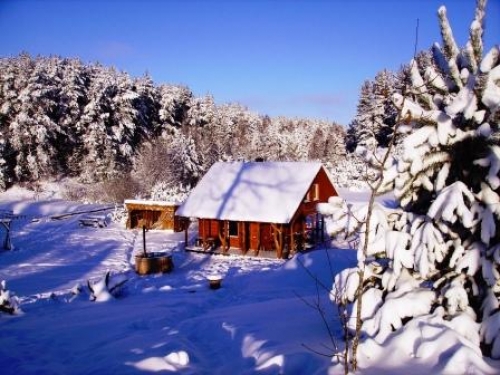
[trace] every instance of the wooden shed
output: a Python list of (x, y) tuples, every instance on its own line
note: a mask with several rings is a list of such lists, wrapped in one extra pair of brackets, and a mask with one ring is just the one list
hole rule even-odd
[(145, 229), (159, 229), (172, 230), (177, 232), (182, 231), (186, 228), (189, 222), (187, 219), (180, 217), (174, 215), (181, 203), (173, 202), (157, 201), (135, 200), (126, 200), (124, 203), (128, 213), (127, 222), (127, 228), (130, 229), (147, 227)]
[(196, 250), (255, 255), (277, 258), (286, 258), (293, 253), (312, 246), (323, 237), (324, 222), (316, 207), (319, 202), (327, 202), (329, 197), (338, 195), (326, 170), (320, 163), (300, 162), (243, 162), (224, 163), (220, 162), (213, 165), (177, 211), (175, 215), (199, 219), (198, 242), (187, 247), (188, 250)]

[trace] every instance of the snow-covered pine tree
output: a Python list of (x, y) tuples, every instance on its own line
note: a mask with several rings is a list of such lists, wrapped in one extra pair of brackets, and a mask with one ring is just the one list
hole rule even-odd
[(346, 132), (345, 142), (345, 146), (346, 152), (351, 153), (353, 153), (356, 149), (358, 141), (357, 140), (357, 132), (358, 124), (355, 118), (348, 125)]
[[(376, 205), (368, 232), (361, 224), (361, 233), (371, 233), (367, 253), (358, 256), (366, 268), (362, 295), (363, 301), (363, 332), (381, 341), (416, 317), (431, 316), (444, 327), (451, 328), (472, 346), (481, 347), (483, 353), (494, 358), (500, 358), (500, 142), (499, 134), (500, 106), (500, 50), (498, 44), (483, 56), (482, 39), (486, 0), (478, 0), (467, 46), (459, 50), (453, 37), (444, 6), (438, 10), (443, 46), (434, 44), (432, 64), (422, 69), (416, 59), (410, 65), (411, 87), (406, 97), (396, 94), (394, 100), (404, 118), (401, 127), (409, 127), (413, 131), (404, 141), (403, 155), (395, 159), (383, 174), (385, 191), (394, 189), (399, 208), (390, 210)], [(356, 305), (357, 269), (347, 269), (336, 277), (334, 289), (339, 292), (337, 302)], [(346, 217), (349, 213), (344, 204), (332, 200), (331, 212), (333, 217)], [(357, 211), (356, 218), (363, 220), (363, 214)]]
[(26, 85), (20, 92), (16, 108), (17, 112), (10, 122), (11, 143), (16, 153), (16, 178), (20, 181), (36, 180), (43, 176), (48, 176), (58, 168), (57, 163), (51, 161), (55, 153), (56, 134), (60, 133), (61, 129), (58, 124), (54, 122), (53, 116), (57, 106), (58, 88), (58, 78), (55, 70), (51, 66), (51, 62), (38, 57), (31, 65), (29, 71), (24, 73), (27, 78)]
[(203, 156), (199, 154), (198, 149), (193, 139), (189, 136), (185, 136), (179, 132), (175, 133), (171, 146), (171, 168), (173, 172), (177, 177), (177, 181), (189, 189), (195, 186), (198, 181), (206, 170), (204, 169)]
[(56, 141), (57, 147), (57, 155), (62, 173), (66, 174), (75, 175), (79, 173), (79, 168), (78, 166), (81, 155), (79, 147), (80, 141), (79, 142), (80, 133), (76, 125), (80, 119), (84, 107), (87, 102), (87, 80), (85, 68), (79, 59), (60, 59), (58, 63), (60, 67), (61, 73), (59, 97), (55, 122), (59, 124), (64, 131), (59, 133)]
[(374, 124), (375, 130), (374, 134), (377, 144), (382, 147), (387, 147), (393, 135), (395, 123), (397, 115), (397, 109), (392, 101), (392, 96), (396, 90), (397, 86), (395, 74), (385, 69), (376, 74), (376, 76), (373, 84), (373, 97), (374, 99), (372, 120)]
[[(117, 72), (114, 76), (115, 79), (105, 90), (107, 100), (100, 105), (107, 107), (103, 110), (109, 114), (106, 119), (106, 129), (112, 152), (114, 158), (113, 163), (117, 166), (119, 170), (126, 171), (130, 165), (134, 153), (142, 137), (148, 134), (147, 123), (139, 120), (140, 116), (139, 112), (134, 105), (134, 101), (138, 100), (140, 96), (127, 73)], [(138, 126), (140, 122), (142, 123), (143, 127)]]
[[(0, 191), (4, 190), (15, 180), (14, 169), (16, 163), (15, 154), (12, 145), (12, 137), (10, 133), (9, 125), (19, 110), (20, 106), (18, 91), (26, 85), (28, 72), (23, 67), (22, 61), (30, 61), (29, 56), (25, 55), (21, 55), (18, 60), (13, 61), (7, 58), (0, 58), (0, 154)], [(26, 56), (26, 60), (22, 57)]]
[(67, 143), (67, 137), (64, 129), (59, 122), (59, 113), (58, 108), (60, 100), (61, 78), (60, 59), (56, 57), (45, 58), (39, 57), (36, 61), (34, 69), (29, 79), (27, 88), (29, 101), (26, 105), (26, 113), (32, 122), (28, 131), (31, 135), (30, 140), (29, 161), (31, 157), (37, 165), (36, 172), (31, 175), (34, 179), (56, 175), (63, 169), (58, 151), (61, 144)]
[(179, 128), (186, 122), (186, 120), (193, 96), (192, 92), (186, 87), (182, 86), (168, 85), (161, 85), (157, 88), (158, 113), (161, 126), (154, 133), (158, 135), (171, 134), (173, 128)]
[[(83, 158), (81, 166), (83, 180), (88, 181), (102, 180), (112, 177), (121, 171), (128, 171), (131, 167), (135, 151), (143, 137), (149, 134), (149, 124), (144, 124), (145, 120), (134, 105), (137, 104), (140, 109), (140, 103), (135, 103), (141, 97), (136, 86), (127, 74), (111, 69), (105, 69), (98, 66), (90, 68), (91, 83), (88, 92), (88, 102), (83, 109), (83, 113), (77, 126), (82, 133), (81, 137)], [(143, 127), (137, 127), (140, 123)]]
[(110, 138), (107, 134), (106, 125), (106, 120), (109, 115), (103, 106), (108, 100), (105, 96), (105, 89), (110, 78), (107, 72), (101, 66), (90, 66), (86, 69), (89, 80), (89, 86), (87, 92), (87, 102), (82, 111), (82, 115), (76, 125), (76, 129), (79, 135), (79, 147), (81, 155), (79, 162), (80, 178), (86, 182), (94, 182), (99, 180), (106, 173), (108, 166), (103, 160), (107, 154), (111, 154)]
[(362, 85), (356, 111), (356, 115), (352, 122), (348, 126), (346, 141), (346, 148), (348, 152), (353, 152), (366, 136), (372, 138), (375, 137), (370, 128), (363, 129), (366, 124), (366, 119), (370, 111), (372, 99), (372, 82), (368, 80), (365, 80)]
[(132, 99), (132, 104), (135, 110), (135, 118), (136, 130), (133, 137), (134, 141), (133, 147), (134, 151), (145, 135), (148, 137), (154, 134), (154, 130), (158, 129), (159, 121), (157, 99), (157, 91), (150, 75), (146, 73), (143, 76), (133, 79), (132, 86), (128, 91), (136, 92), (137, 95), (135, 99)]
[(397, 111), (392, 100), (392, 96), (400, 84), (395, 74), (385, 69), (377, 73), (373, 81), (365, 81), (362, 85), (355, 118), (349, 125), (345, 144), (347, 152), (353, 152), (359, 144), (370, 147), (375, 146), (386, 147), (392, 138)]
[(12, 172), (13, 158), (14, 154), (9, 141), (0, 130), (0, 191), (5, 191), (9, 186), (12, 182), (13, 178), (13, 170)]
[(191, 102), (189, 104), (189, 108), (187, 116), (187, 121), (189, 125), (193, 128), (203, 127), (212, 123), (215, 115), (216, 110), (216, 106), (212, 95), (206, 95), (202, 97), (195, 97), (191, 98)]
[(12, 158), (8, 158), (9, 168), (15, 171), (11, 179), (24, 181), (38, 178), (42, 175), (47, 175), (57, 168), (57, 163), (49, 164), (51, 157), (54, 153), (54, 136), (61, 130), (52, 118), (57, 98), (57, 77), (49, 63), (40, 57), (33, 61), (28, 54), (22, 54), (16, 59), (2, 61), (3, 67), (1, 77), (2, 87), (0, 95), (2, 102), (1, 114), (2, 130), (8, 141), (5, 146), (12, 151)]

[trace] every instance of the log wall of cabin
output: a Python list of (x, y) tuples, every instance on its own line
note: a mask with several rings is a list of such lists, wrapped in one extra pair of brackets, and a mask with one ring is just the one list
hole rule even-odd
[[(336, 190), (331, 184), (325, 171), (322, 167), (319, 172), (292, 219), (289, 224), (276, 224), (253, 222), (238, 222), (238, 236), (231, 236), (229, 233), (229, 222), (212, 219), (199, 219), (199, 235), (203, 242), (209, 239), (215, 239), (218, 246), (222, 246), (224, 251), (229, 247), (240, 248), (243, 254), (250, 250), (258, 253), (259, 250), (276, 251), (278, 257), (287, 255), (296, 251), (297, 243), (305, 240), (306, 226), (306, 217), (316, 213), (316, 205), (320, 202), (327, 202), (329, 197), (338, 195)], [(307, 199), (313, 196), (314, 184), (318, 184), (319, 190), (316, 199)], [(295, 236), (301, 236), (298, 240)]]
[(296, 222), (292, 225), (251, 222), (237, 222), (238, 228), (238, 235), (233, 236), (229, 235), (229, 222), (210, 219), (199, 219), (199, 237), (203, 245), (207, 245), (207, 243), (213, 243), (224, 252), (230, 247), (240, 249), (242, 254), (252, 251), (255, 255), (262, 251), (276, 251), (276, 257), (282, 257), (294, 250), (294, 241), (292, 228), (296, 231), (300, 230), (303, 226), (301, 222)]
[(231, 236), (230, 238), (231, 242), (231, 246), (234, 247), (240, 248), (242, 253), (245, 254), (248, 250), (248, 234), (247, 236), (248, 231), (247, 226), (248, 228), (248, 223), (246, 222), (239, 222), (237, 223), (238, 229), (238, 236)]
[(218, 237), (219, 233), (219, 229), (220, 225), (219, 221), (215, 220), (207, 219), (199, 219), (199, 237), (204, 240), (206, 240), (211, 238), (215, 239)]

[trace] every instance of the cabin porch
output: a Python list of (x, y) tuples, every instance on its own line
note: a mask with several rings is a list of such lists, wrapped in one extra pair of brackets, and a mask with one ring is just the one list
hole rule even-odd
[(240, 248), (232, 247), (231, 248), (224, 250), (221, 246), (206, 248), (200, 245), (192, 244), (194, 245), (187, 245), (185, 248), (186, 251), (190, 252), (206, 254), (215, 255), (240, 256), (244, 255), (250, 257), (272, 259), (279, 259), (277, 256), (276, 251), (262, 250), (258, 251), (254, 250), (250, 250), (245, 253), (244, 254)]

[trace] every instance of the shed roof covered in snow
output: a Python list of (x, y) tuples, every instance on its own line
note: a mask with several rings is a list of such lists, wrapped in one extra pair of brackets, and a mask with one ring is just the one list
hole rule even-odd
[(307, 193), (319, 171), (323, 167), (321, 163), (308, 162), (219, 162), (213, 165), (191, 193), (185, 202), (178, 208), (176, 215), (190, 217), (236, 221), (248, 221), (278, 223), (289, 223)]

